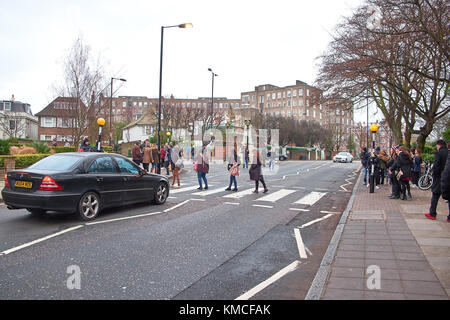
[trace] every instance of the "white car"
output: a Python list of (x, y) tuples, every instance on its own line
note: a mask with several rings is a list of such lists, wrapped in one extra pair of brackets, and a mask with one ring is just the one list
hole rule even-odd
[(333, 157), (333, 162), (350, 162), (350, 164), (353, 160), (353, 155), (347, 152), (341, 152), (339, 153)]

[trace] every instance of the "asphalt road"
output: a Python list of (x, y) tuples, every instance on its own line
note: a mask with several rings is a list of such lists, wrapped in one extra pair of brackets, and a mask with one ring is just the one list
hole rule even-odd
[[(0, 273), (0, 299), (202, 299), (215, 300), (243, 298), (250, 299), (304, 299), (342, 213), (348, 202), (359, 163), (341, 164), (328, 161), (280, 162), (279, 170), (263, 172), (270, 192), (266, 194), (254, 194), (247, 192), (254, 188), (246, 169), (242, 169), (238, 178), (238, 192), (224, 191), (230, 179), (225, 165), (211, 165), (211, 171), (208, 175), (209, 190), (203, 193), (196, 189), (197, 179), (188, 164), (182, 178), (182, 189), (172, 189), (169, 200), (162, 206), (144, 204), (111, 209), (102, 212), (94, 224), (80, 222), (74, 215), (52, 213), (39, 217), (34, 217), (24, 210), (8, 210), (4, 205), (0, 206)], [(79, 285), (80, 289), (68, 289), (68, 281), (72, 275), (71, 265), (81, 270)], [(286, 270), (291, 265), (297, 266), (294, 270)]]

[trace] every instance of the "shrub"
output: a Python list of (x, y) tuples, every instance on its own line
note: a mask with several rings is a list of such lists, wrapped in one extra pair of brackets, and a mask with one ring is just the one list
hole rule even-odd
[(8, 140), (0, 140), (0, 155), (8, 155), (10, 151), (10, 145)]
[(434, 156), (435, 156), (434, 154), (426, 153), (424, 154), (422, 154), (422, 158), (423, 162), (428, 161), (431, 163), (435, 162), (434, 161)]
[(50, 152), (50, 148), (46, 142), (40, 141), (35, 141), (33, 144), (33, 146), (37, 151), (40, 154), (48, 154)]
[(52, 153), (56, 153), (71, 152), (76, 152), (77, 150), (77, 148), (75, 147), (69, 147), (59, 146), (58, 146), (50, 148), (55, 152)]
[(110, 146), (102, 146), (104, 152), (107, 153), (111, 153), (113, 150), (114, 149)]

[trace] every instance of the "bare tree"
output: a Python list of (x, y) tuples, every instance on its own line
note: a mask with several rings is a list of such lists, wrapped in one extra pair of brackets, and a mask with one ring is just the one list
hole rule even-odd
[(57, 95), (62, 97), (71, 98), (71, 103), (69, 103), (65, 113), (67, 126), (71, 128), (73, 140), (76, 145), (80, 143), (82, 137), (88, 134), (88, 128), (94, 124), (101, 110), (108, 110), (107, 105), (100, 106), (98, 96), (107, 89), (109, 82), (105, 77), (103, 67), (100, 62), (100, 57), (95, 61), (93, 60), (90, 47), (84, 43), (80, 36), (74, 43), (68, 54), (64, 60), (64, 83), (56, 88)]
[(19, 113), (11, 111), (0, 111), (0, 130), (3, 131), (4, 135), (10, 138), (25, 137), (26, 133), (27, 125), (27, 121), (25, 117)]

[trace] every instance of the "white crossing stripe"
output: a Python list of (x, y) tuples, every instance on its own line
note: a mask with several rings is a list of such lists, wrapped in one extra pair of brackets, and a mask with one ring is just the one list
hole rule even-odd
[(221, 192), (225, 192), (225, 188), (224, 187), (220, 187), (220, 188), (202, 191), (194, 193), (191, 195), (204, 196), (205, 196)]
[(281, 190), (275, 192), (262, 197), (254, 201), (262, 201), (275, 202), (288, 195), (294, 192), (296, 192), (296, 190), (281, 189)]
[(273, 206), (261, 205), (255, 205), (257, 204), (251, 206), (255, 207), (268, 208), (273, 208)]
[(313, 191), (299, 200), (293, 203), (296, 204), (303, 204), (312, 206), (326, 194), (326, 192), (315, 192)]
[(252, 194), (252, 193), (254, 189), (252, 188), (253, 189), (249, 189), (235, 193), (229, 194), (222, 197), (229, 198), (238, 199), (250, 194)]
[(197, 185), (193, 185), (195, 186), (186, 187), (178, 189), (173, 189), (173, 190), (171, 189), (169, 193), (172, 195), (173, 194), (175, 194), (183, 192), (190, 191), (198, 189), (199, 186)]

